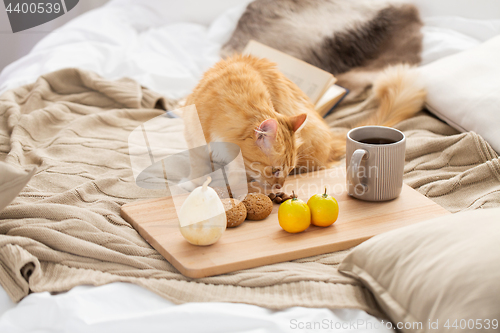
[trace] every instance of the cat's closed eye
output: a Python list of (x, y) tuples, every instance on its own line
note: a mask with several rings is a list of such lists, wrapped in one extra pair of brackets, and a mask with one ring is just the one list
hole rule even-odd
[(286, 176), (283, 171), (282, 168), (277, 167), (273, 167), (272, 169), (272, 173), (275, 178), (281, 178)]

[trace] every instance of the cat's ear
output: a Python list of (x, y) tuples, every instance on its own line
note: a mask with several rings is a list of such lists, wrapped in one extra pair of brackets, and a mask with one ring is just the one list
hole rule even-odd
[(255, 131), (256, 144), (259, 146), (264, 153), (268, 153), (271, 149), (274, 143), (276, 136), (278, 126), (278, 122), (273, 118), (263, 121)]
[(305, 126), (307, 119), (307, 114), (305, 113), (290, 117), (289, 119), (292, 125), (292, 128), (293, 132), (299, 132)]

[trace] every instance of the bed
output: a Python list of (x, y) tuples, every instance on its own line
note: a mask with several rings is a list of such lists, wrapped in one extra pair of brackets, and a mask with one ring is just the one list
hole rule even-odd
[[(44, 38), (28, 55), (5, 68), (0, 75), (0, 94), (23, 85), (35, 82), (40, 75), (69, 67), (74, 67), (94, 72), (107, 79), (132, 78), (144, 86), (172, 100), (184, 98), (195, 85), (204, 71), (219, 60), (219, 49), (230, 37), (249, 0), (221, 0), (209, 3), (192, 0), (182, 2), (151, 0), (147, 2), (134, 0), (113, 0), (104, 6), (81, 16)], [(15, 305), (4, 290), (0, 289), (0, 332), (135, 332), (139, 331), (166, 332), (285, 332), (306, 329), (308, 324), (330, 322), (339, 331), (351, 331), (353, 322), (365, 323), (356, 328), (362, 332), (386, 332), (394, 330), (381, 324), (387, 318), (373, 316), (362, 310), (350, 308), (338, 309), (295, 307), (279, 310), (249, 304), (217, 302), (206, 303), (196, 302), (177, 305), (140, 286), (129, 283), (119, 282), (98, 286), (78, 286), (65, 293), (32, 293)], [(422, 65), (430, 64), (439, 59), (472, 48), (500, 33), (500, 6), (495, 1), (482, 1), (472, 5), (464, 1), (415, 1), (424, 19)], [(469, 203), (452, 200), (440, 201), (441, 195), (432, 193), (432, 184), (422, 182), (422, 178), (430, 178), (416, 168), (422, 155), (410, 142), (410, 153), (413, 157), (405, 171), (405, 181), (451, 211), (464, 210)], [(419, 115), (426, 118), (426, 131), (438, 133), (438, 127), (448, 136), (459, 134), (454, 129), (427, 115)], [(408, 131), (410, 137), (418, 138), (422, 133), (411, 130), (418, 120), (412, 119), (401, 125), (400, 129)], [(497, 197), (475, 202), (475, 207), (493, 205)]]

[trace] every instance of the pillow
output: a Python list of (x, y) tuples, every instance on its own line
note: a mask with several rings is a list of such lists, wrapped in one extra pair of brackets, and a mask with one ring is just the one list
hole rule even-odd
[(0, 211), (8, 205), (15, 198), (28, 182), (34, 174), (36, 170), (34, 169), (29, 172), (19, 170), (14, 167), (10, 165), (0, 161)]
[(359, 280), (373, 293), (378, 303), (392, 321), (394, 326), (405, 332), (462, 332), (479, 331), (481, 326), (488, 331), (497, 331), (499, 327), (500, 313), (500, 209), (495, 208), (448, 215), (378, 235), (356, 247), (344, 260), (339, 267), (339, 271)]
[(500, 35), (476, 47), (441, 59), (419, 68), (422, 77), (428, 91), (426, 106), (431, 112), (457, 129), (463, 131), (473, 131), (485, 138), (496, 151), (500, 153), (500, 60)]

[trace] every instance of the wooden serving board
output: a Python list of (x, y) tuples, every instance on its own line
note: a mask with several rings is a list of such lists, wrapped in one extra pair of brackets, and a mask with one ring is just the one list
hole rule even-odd
[(375, 235), (401, 227), (449, 213), (449, 212), (405, 184), (400, 197), (391, 201), (375, 203), (358, 200), (347, 195), (345, 187), (345, 168), (335, 168), (312, 174), (291, 176), (287, 180), (284, 189), (289, 194), (293, 189), (300, 199), (306, 202), (314, 194), (323, 192), (326, 185), (329, 194), (333, 195), (339, 203), (339, 217), (332, 226), (325, 228), (311, 226), (304, 232), (297, 234), (291, 234), (284, 231), (279, 225), (277, 214), (279, 205), (275, 204), (272, 214), (263, 221), (247, 221), (235, 228), (228, 228), (217, 243), (203, 247), (191, 245), (182, 236), (179, 229), (177, 217), (172, 198), (162, 198), (137, 202), (124, 205), (121, 209), (121, 214), (141, 235), (151, 245), (185, 276), (196, 278), (206, 277), (249, 268), (337, 251), (349, 248), (359, 244)]

